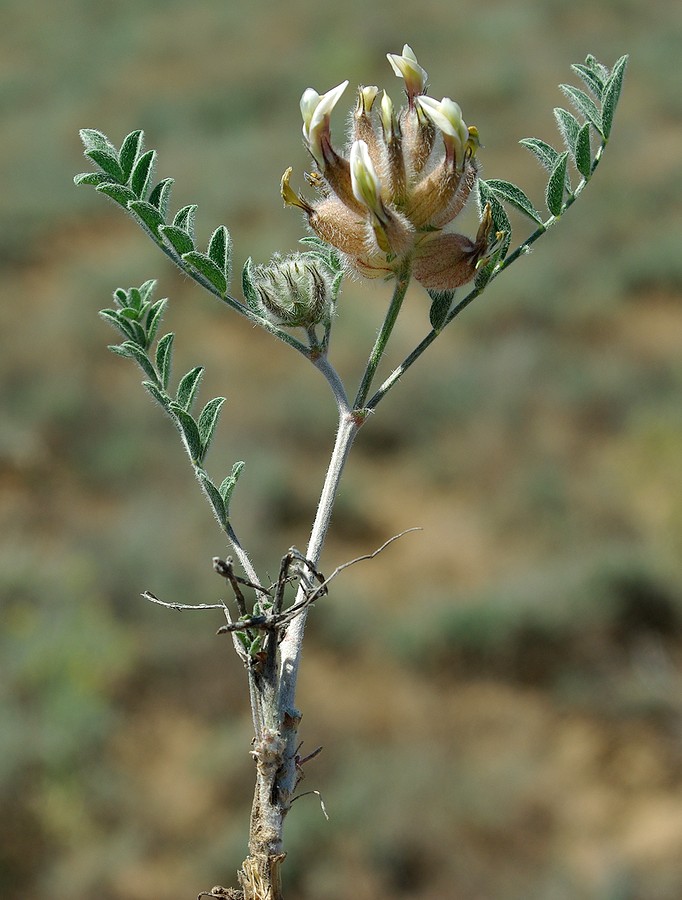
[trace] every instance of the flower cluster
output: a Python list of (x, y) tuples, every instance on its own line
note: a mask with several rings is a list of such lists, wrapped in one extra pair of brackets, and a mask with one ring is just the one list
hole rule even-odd
[(408, 45), (404, 46), (402, 55), (386, 54), (394, 73), (403, 79), (408, 103), (397, 113), (389, 96), (374, 86), (359, 87), (351, 128), (351, 145), (348, 158), (336, 151), (331, 141), (330, 114), (348, 85), (347, 81), (321, 95), (309, 87), (301, 98), (304, 140), (315, 165), (307, 180), (318, 191), (319, 199), (311, 203), (290, 187), (291, 167), (283, 175), (281, 191), (285, 203), (302, 209), (314, 233), (340, 251), (350, 269), (368, 278), (395, 276), (409, 257), (414, 277), (429, 291), (452, 290), (472, 279), (478, 267), (492, 255), (500, 236), (495, 234), (490, 209), (486, 207), (475, 239), (445, 230), (465, 206), (476, 183), (478, 167), (475, 155), (479, 145), (477, 128), (465, 125), (459, 105), (448, 97), (438, 101), (426, 95), (427, 74)]

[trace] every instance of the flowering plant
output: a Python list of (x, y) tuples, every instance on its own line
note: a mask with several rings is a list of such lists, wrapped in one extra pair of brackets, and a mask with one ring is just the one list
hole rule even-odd
[[(226, 621), (217, 631), (229, 635), (246, 669), (253, 722), (256, 781), (249, 836), (249, 852), (238, 874), (240, 889), (215, 888), (200, 895), (248, 900), (282, 900), (283, 823), (296, 794), (304, 761), (299, 755), (298, 729), (301, 718), (295, 700), (306, 614), (342, 567), (325, 580), (318, 567), (342, 473), (356, 434), (387, 393), (450, 323), (496, 278), (518, 260), (576, 201), (598, 167), (610, 135), (628, 57), (622, 56), (610, 71), (592, 56), (572, 67), (588, 90), (561, 85), (576, 114), (560, 107), (554, 111), (564, 145), (561, 151), (534, 137), (521, 141), (549, 171), (545, 197), (549, 217), (542, 216), (523, 190), (506, 180), (481, 180), (478, 167), (479, 135), (475, 126), (466, 126), (459, 105), (448, 97), (437, 100), (427, 94), (427, 74), (407, 44), (401, 54), (387, 54), (392, 71), (403, 80), (407, 103), (397, 112), (388, 94), (373, 86), (360, 87), (351, 121), (350, 149), (346, 157), (332, 143), (330, 115), (347, 87), (347, 81), (322, 94), (309, 87), (300, 98), (304, 142), (313, 163), (307, 180), (318, 196), (312, 202), (292, 189), (290, 168), (281, 179), (284, 202), (303, 211), (313, 235), (303, 238), (305, 250), (285, 256), (275, 254), (268, 265), (245, 264), (241, 280), (242, 298), (230, 294), (232, 243), (224, 224), (215, 229), (204, 252), (196, 247), (194, 229), (196, 205), (184, 206), (168, 221), (172, 178), (151, 185), (157, 153), (143, 150), (143, 132), (132, 131), (118, 149), (103, 133), (88, 128), (81, 132), (86, 156), (98, 169), (75, 177), (76, 183), (91, 185), (129, 212), (164, 253), (202, 287), (234, 311), (291, 346), (312, 363), (328, 383), (338, 411), (338, 429), (306, 552), (291, 548), (282, 559), (275, 583), (264, 582), (238, 537), (230, 513), (230, 501), (244, 464), (239, 462), (219, 481), (204, 466), (224, 398), (209, 399), (197, 416), (193, 411), (204, 367), (193, 367), (171, 389), (172, 333), (157, 336), (167, 300), (153, 300), (154, 282), (114, 292), (115, 306), (100, 313), (124, 338), (109, 349), (141, 366), (144, 386), (176, 425), (200, 485), (236, 559), (213, 559), (214, 570), (228, 583), (235, 602), (231, 611), (226, 603), (192, 605), (165, 601), (146, 591), (145, 598), (174, 610), (218, 609)], [(383, 322), (372, 345), (353, 400), (329, 358), (329, 342), (344, 273), (396, 282)], [(430, 295), (429, 331), (378, 387), (375, 377), (412, 278)], [(472, 197), (477, 200), (481, 222), (473, 239), (454, 230), (454, 222)], [(533, 222), (533, 231), (512, 250), (512, 226), (505, 208), (510, 206)], [(473, 282), (460, 299), (455, 290)]]

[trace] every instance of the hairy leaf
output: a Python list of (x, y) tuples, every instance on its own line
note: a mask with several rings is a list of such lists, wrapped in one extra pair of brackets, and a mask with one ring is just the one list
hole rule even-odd
[(510, 244), (512, 231), (511, 223), (507, 214), (502, 204), (495, 193), (486, 181), (479, 181), (477, 185), (479, 204), (480, 208), (484, 209), (486, 205), (490, 206), (495, 232), (505, 232), (505, 239), (502, 246), (500, 257), (504, 257), (508, 250)]
[(128, 205), (128, 209), (133, 212), (148, 230), (155, 236), (157, 236), (159, 227), (163, 224), (163, 219), (158, 210), (153, 205), (146, 201), (134, 199)]
[(224, 501), (225, 507), (229, 514), (229, 506), (232, 494), (245, 465), (244, 461), (239, 461), (234, 464), (230, 475), (225, 478), (219, 487), (219, 491)]
[(225, 507), (225, 503), (219, 491), (206, 473), (201, 469), (197, 468), (197, 477), (211, 505), (217, 520), (222, 527), (227, 527), (227, 512)]
[(559, 216), (563, 208), (563, 203), (566, 181), (566, 172), (568, 156), (568, 150), (559, 156), (549, 179), (546, 190), (546, 202), (548, 209), (552, 215)]
[(242, 271), (242, 289), (246, 304), (251, 310), (261, 316), (262, 312), (255, 287), (254, 287), (251, 273), (253, 268), (253, 261), (249, 256), (244, 265)]
[(164, 389), (168, 388), (171, 370), (174, 334), (170, 331), (160, 339), (157, 345), (155, 360), (157, 369)]
[(135, 194), (126, 186), (107, 181), (97, 186), (96, 190), (100, 193), (104, 194), (113, 200), (127, 210), (130, 202), (136, 200)]
[(174, 183), (174, 178), (166, 178), (159, 182), (152, 191), (149, 197), (149, 203), (153, 206), (157, 208), (164, 221), (167, 215), (170, 196), (172, 187)]
[(196, 203), (186, 206), (179, 210), (175, 216), (172, 224), (187, 231), (194, 240), (194, 230), (197, 207)]
[(492, 179), (485, 182), (488, 187), (498, 199), (508, 203), (520, 212), (539, 224), (543, 222), (540, 214), (522, 189), (510, 182), (498, 179)]
[(74, 176), (74, 183), (77, 185), (90, 185), (97, 186), (104, 183), (111, 183), (111, 177), (105, 173), (97, 172), (86, 172)]
[(202, 455), (203, 459), (212, 439), (218, 420), (221, 408), (225, 401), (225, 397), (218, 397), (211, 400), (206, 404), (201, 413), (198, 420), (198, 429), (203, 450)]
[(119, 154), (119, 160), (123, 175), (123, 179), (126, 183), (130, 177), (137, 159), (142, 150), (144, 135), (141, 130), (136, 130), (127, 135), (122, 144)]
[(146, 324), (146, 339), (147, 349), (152, 344), (155, 338), (168, 302), (165, 298), (159, 300), (151, 306), (147, 315)]
[(191, 236), (183, 229), (173, 225), (163, 225), (158, 229), (164, 239), (181, 258), (184, 254), (194, 250), (194, 244)]
[(207, 279), (223, 297), (227, 290), (227, 284), (225, 276), (223, 272), (210, 257), (205, 254), (196, 251), (193, 251), (182, 254), (182, 259)]
[(231, 273), (231, 261), (232, 245), (231, 238), (227, 229), (224, 225), (220, 225), (214, 232), (208, 244), (208, 257), (215, 263), (225, 276), (226, 286), (229, 282)]
[(157, 382), (158, 380), (156, 372), (152, 363), (143, 349), (135, 343), (131, 341), (125, 341), (120, 347), (125, 350), (125, 354), (120, 355), (126, 355), (135, 360), (151, 381)]
[(444, 291), (428, 291), (432, 301), (429, 313), (429, 319), (432, 329), (439, 333), (444, 324), (448, 313), (451, 307), (455, 292), (450, 290)]
[(160, 389), (157, 383), (149, 381), (142, 381), (143, 386), (162, 407), (167, 412), (172, 415), (170, 411), (171, 399), (165, 392)]
[(126, 180), (123, 175), (123, 172), (117, 158), (113, 155), (103, 150), (94, 149), (86, 152), (86, 156), (92, 160), (99, 168), (113, 179), (116, 183), (125, 183)]
[(152, 294), (155, 289), (157, 284), (156, 279), (149, 279), (142, 284), (139, 289), (139, 292), (142, 302), (147, 302), (150, 298)]
[(137, 161), (130, 177), (130, 185), (132, 190), (141, 201), (145, 199), (153, 172), (156, 158), (156, 150), (149, 150), (141, 156)]
[(577, 110), (591, 123), (600, 134), (602, 133), (602, 124), (601, 115), (594, 101), (583, 91), (571, 85), (565, 84), (560, 84), (559, 87), (572, 103)]
[(576, 143), (575, 158), (576, 166), (581, 175), (587, 178), (590, 176), (592, 159), (591, 155), (590, 138), (590, 127), (589, 123), (585, 123), (579, 131)]
[(595, 71), (587, 65), (581, 64), (573, 64), (571, 67), (580, 77), (588, 88), (596, 98), (601, 99), (603, 88), (603, 81)]
[(577, 140), (581, 125), (573, 114), (562, 108), (558, 107), (554, 109), (554, 115), (565, 145), (570, 153), (572, 158), (575, 158), (575, 151)]
[(550, 171), (554, 168), (556, 161), (559, 156), (559, 152), (553, 147), (540, 139), (534, 138), (524, 138), (519, 141), (520, 144), (530, 150), (540, 162), (542, 166)]
[(99, 316), (115, 328), (127, 339), (134, 342), (139, 343), (138, 336), (135, 331), (134, 327), (134, 323), (124, 316), (120, 315), (118, 311), (111, 309), (104, 309), (99, 312)]
[(190, 411), (200, 384), (204, 370), (204, 366), (197, 366), (185, 374), (180, 381), (178, 387), (176, 400), (179, 405), (188, 412)]
[(171, 402), (169, 409), (174, 418), (183, 438), (184, 443), (189, 456), (193, 463), (201, 463), (203, 458), (202, 450), (202, 446), (197, 425), (193, 418), (181, 407), (175, 403)]
[(602, 112), (603, 132), (604, 138), (608, 138), (610, 134), (617, 104), (620, 96), (624, 74), (628, 60), (628, 56), (624, 55), (617, 61), (605, 86), (603, 96)]
[(81, 129), (79, 133), (84, 146), (86, 154), (94, 150), (104, 151), (115, 158), (119, 157), (118, 156), (117, 150), (105, 134), (100, 131), (93, 129)]

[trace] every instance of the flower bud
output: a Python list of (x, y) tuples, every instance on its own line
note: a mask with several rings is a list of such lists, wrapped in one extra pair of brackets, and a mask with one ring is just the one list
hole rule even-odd
[(265, 317), (280, 326), (309, 328), (329, 319), (332, 301), (332, 276), (328, 270), (309, 254), (296, 253), (286, 257), (275, 253), (269, 265), (257, 266), (252, 272), (252, 282)]
[(402, 55), (392, 54), (387, 54), (387, 58), (396, 76), (403, 78), (410, 106), (414, 97), (424, 93), (427, 79), (427, 73), (418, 63), (415, 55), (409, 45), (405, 44)]

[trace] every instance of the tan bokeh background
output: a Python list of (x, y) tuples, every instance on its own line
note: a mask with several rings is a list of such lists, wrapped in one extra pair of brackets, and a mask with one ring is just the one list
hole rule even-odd
[[(2, 3), (0, 102), (3, 111), (1, 216), (0, 639), (0, 894), (5, 898), (132, 900), (190, 897), (230, 878), (243, 856), (252, 778), (244, 674), (210, 614), (182, 616), (143, 604), (141, 589), (181, 602), (210, 602), (223, 592), (209, 561), (226, 552), (171, 426), (145, 395), (133, 366), (105, 351), (115, 334), (96, 316), (115, 288), (159, 278), (159, 295), (171, 297), (166, 326), (176, 331), (176, 374), (202, 361), (208, 367), (202, 397), (229, 397), (208, 465), (218, 478), (239, 458), (248, 462), (234, 502), (235, 524), (261, 571), (274, 573), (287, 546), (304, 546), (333, 434), (334, 411), (322, 380), (298, 356), (223, 309), (177, 272), (114, 205), (71, 179), (83, 166), (77, 128), (98, 127), (117, 142), (138, 126), (160, 153), (158, 177), (175, 176), (174, 208), (197, 201), (200, 241), (221, 221), (233, 231), (236, 264), (295, 248), (303, 225), (278, 199), (279, 177), (290, 164), (300, 185), (305, 161), (297, 102), (304, 88), (376, 82), (399, 100), (400, 88), (384, 57), (409, 41), (428, 72), (433, 95), (454, 97), (482, 134), (484, 175), (516, 181), (540, 205), (544, 174), (517, 141), (529, 135), (558, 142), (551, 109), (565, 102), (557, 87), (588, 51), (610, 64), (625, 51), (632, 57), (610, 147), (594, 182), (563, 222), (444, 334), (370, 420), (353, 451), (322, 569), (374, 548), (398, 530), (423, 526), (373, 562), (349, 570), (311, 617), (300, 687), (304, 749), (326, 748), (307, 771), (304, 789), (321, 791), (331, 819), (326, 823), (314, 794), (296, 802), (287, 826), (286, 896), (300, 900), (375, 900), (379, 897), (480, 900), (677, 900), (682, 894), (682, 468), (682, 255), (680, 251), (681, 12), (675, 2), (358, 2), (122, 2)], [(344, 287), (332, 354), (348, 384), (355, 384), (389, 296), (387, 286), (350, 283)], [(391, 361), (400, 359), (427, 330), (428, 302), (415, 288), (401, 318)]]

